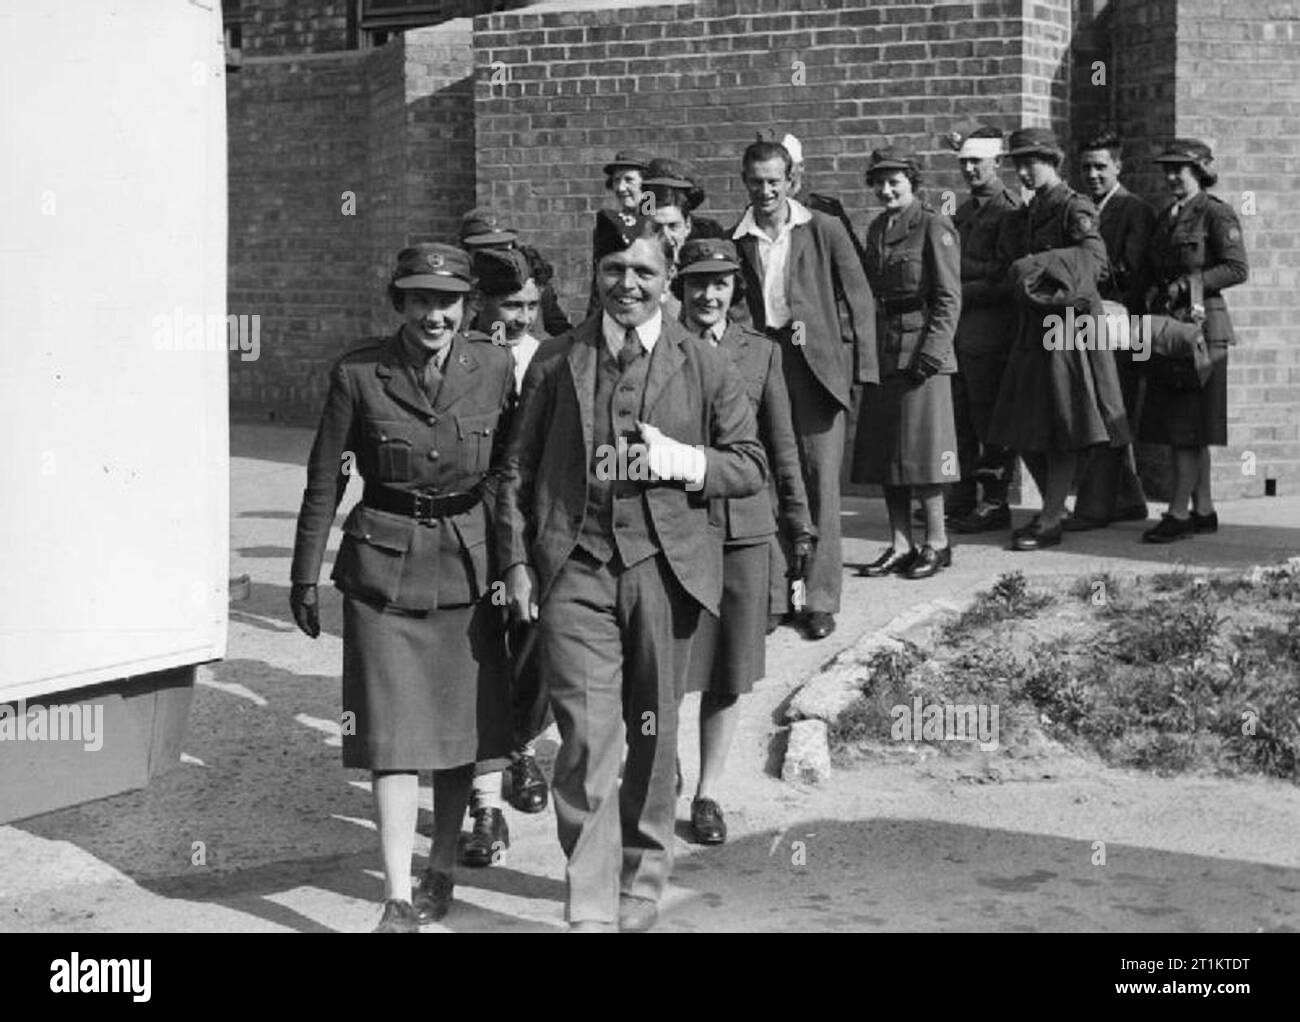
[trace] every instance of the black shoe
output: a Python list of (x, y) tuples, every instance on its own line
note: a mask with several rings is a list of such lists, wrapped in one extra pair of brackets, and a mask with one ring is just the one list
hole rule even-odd
[(652, 928), (657, 921), (658, 913), (657, 904), (651, 899), (620, 894), (618, 927), (620, 932), (643, 932)]
[(1040, 520), (1036, 519), (1032, 524), (1023, 531), (1019, 532), (1013, 539), (1012, 549), (1019, 551), (1031, 551), (1061, 545), (1063, 529), (1060, 523), (1051, 528), (1044, 528)]
[(1207, 515), (1202, 515), (1192, 512), (1191, 517), (1194, 527), (1194, 532), (1198, 534), (1205, 533), (1217, 533), (1219, 524), (1217, 512), (1212, 512)]
[(1039, 515), (1034, 515), (1027, 523), (1015, 529), (1011, 533), (1011, 538), (1013, 542), (1020, 537), (1032, 533), (1039, 528), (1041, 519)]
[(720, 807), (715, 800), (704, 798), (697, 798), (692, 801), (690, 826), (696, 843), (704, 845), (716, 845), (725, 843), (727, 834), (726, 824)]
[(476, 810), (473, 814), (475, 826), (461, 849), (460, 861), (463, 865), (471, 867), (486, 867), (500, 862), (504, 852), (509, 846), (509, 830), (503, 814), (498, 808)]
[(1062, 520), (1061, 526), (1064, 531), (1073, 532), (1082, 532), (1105, 528), (1111, 523), (1089, 517), (1075, 514), (1071, 514)]
[(859, 576), (870, 577), (881, 577), (891, 574), (898, 574), (903, 572), (910, 566), (917, 556), (917, 552), (914, 548), (900, 553), (893, 547), (889, 547), (876, 560), (862, 567), (859, 571)]
[(1011, 512), (1007, 505), (986, 504), (967, 515), (949, 522), (949, 527), (952, 531), (962, 534), (970, 534), (1008, 529), (1011, 525)]
[(905, 578), (912, 580), (917, 580), (931, 577), (944, 568), (950, 567), (952, 563), (952, 550), (950, 544), (938, 551), (926, 543), (906, 571), (902, 573)]
[(1161, 544), (1174, 542), (1195, 535), (1195, 525), (1191, 517), (1179, 519), (1166, 512), (1157, 525), (1145, 531), (1142, 536), (1144, 542)]
[(413, 904), (419, 923), (436, 922), (446, 915), (451, 904), (454, 888), (454, 880), (451, 874), (427, 869), (422, 876), (419, 884), (413, 893)]
[(767, 619), (766, 634), (771, 635), (780, 627), (784, 620), (783, 615), (773, 614), (769, 614)]
[(805, 626), (806, 637), (811, 640), (820, 640), (830, 635), (835, 630), (836, 624), (833, 614), (825, 612), (810, 612), (807, 616)]
[(377, 933), (419, 933), (418, 917), (410, 901), (390, 899), (384, 902), (381, 920), (372, 932)]
[(529, 814), (541, 812), (547, 807), (549, 791), (546, 780), (535, 759), (531, 754), (522, 754), (513, 760), (508, 769), (511, 787), (510, 804), (519, 812)]

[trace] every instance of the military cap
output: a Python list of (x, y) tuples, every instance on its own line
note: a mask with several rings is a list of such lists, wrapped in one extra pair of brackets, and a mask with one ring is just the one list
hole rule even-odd
[(613, 159), (602, 168), (605, 175), (611, 175), (617, 170), (623, 168), (637, 169), (644, 175), (648, 170), (653, 158), (643, 151), (631, 149), (618, 151)]
[(1189, 164), (1207, 167), (1213, 158), (1211, 148), (1200, 140), (1187, 138), (1178, 138), (1172, 140), (1159, 155), (1155, 157), (1154, 162), (1159, 163)]
[(704, 189), (696, 183), (696, 173), (686, 164), (675, 159), (659, 157), (652, 160), (643, 179), (643, 187), (647, 189), (670, 188), (684, 192), (689, 211), (702, 203), (705, 197)]
[(1064, 157), (1064, 152), (1055, 135), (1047, 128), (1023, 128), (1013, 132), (1010, 137), (1008, 151), (1009, 157), (1042, 156), (1060, 162)]
[(916, 174), (920, 173), (920, 166), (919, 161), (915, 153), (901, 146), (887, 146), (872, 151), (866, 173), (870, 175), (877, 171), (896, 171), (900, 170)]
[(597, 264), (605, 256), (615, 252), (626, 250), (640, 237), (650, 236), (652, 231), (652, 221), (641, 213), (635, 212), (602, 210), (598, 213), (593, 239), (593, 255)]
[(695, 274), (733, 272), (740, 270), (736, 247), (733, 242), (724, 238), (693, 238), (686, 241), (681, 250), (678, 259), (679, 265), (678, 274)]
[(466, 252), (453, 246), (437, 243), (425, 243), (403, 249), (398, 255), (397, 266), (391, 280), (392, 286), (399, 289), (422, 289), (447, 292), (469, 292), (472, 286), (472, 275), (469, 256)]
[(518, 234), (503, 223), (498, 215), (489, 209), (480, 207), (468, 211), (462, 218), (459, 234), (459, 241), (462, 246), (477, 246), (506, 244), (517, 240)]
[(519, 249), (480, 249), (472, 254), (472, 269), (479, 290), (488, 295), (498, 296), (511, 294), (521, 289), (533, 275), (528, 259)]

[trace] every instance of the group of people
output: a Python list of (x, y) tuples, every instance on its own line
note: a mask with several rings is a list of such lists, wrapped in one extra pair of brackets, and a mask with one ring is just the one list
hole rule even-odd
[[(290, 606), (302, 631), (319, 635), (317, 580), (351, 465), (366, 484), (347, 520), (331, 577), (343, 594), (343, 765), (371, 770), (386, 888), (379, 932), (409, 932), (449, 911), (455, 863), (490, 866), (510, 843), (501, 797), (523, 812), (542, 812), (552, 795), (567, 868), (566, 918), (573, 932), (651, 928), (671, 869), (680, 772), (677, 710), (686, 691), (700, 691), (700, 774), (691, 806), (691, 834), (705, 845), (727, 839), (717, 792), (743, 696), (765, 672), (765, 639), (784, 622), (819, 640), (834, 630), (842, 586), (839, 477), (854, 389), (861, 388), (851, 475), (883, 488), (892, 542), (861, 574), (926, 579), (953, 563), (949, 534), (1011, 529), (1007, 494), (1015, 457), (1023, 458), (1043, 494), (1043, 510), (1011, 535), (1014, 550), (1058, 545), (1064, 532), (1147, 516), (1129, 445), (1134, 435), (1173, 448), (1171, 509), (1143, 538), (1160, 543), (1215, 529), (1207, 447), (1226, 443), (1226, 351), (1233, 334), (1220, 291), (1247, 277), (1239, 224), (1231, 208), (1204, 190), (1215, 181), (1207, 146), (1176, 139), (1159, 158), (1175, 202), (1159, 216), (1119, 184), (1120, 142), (1108, 134), (1091, 142), (1080, 157), (1086, 196), (1061, 180), (1062, 149), (1049, 131), (978, 129), (959, 141), (956, 156), (970, 192), (951, 218), (920, 200), (920, 160), (897, 145), (874, 150), (865, 175), (883, 208), (860, 243), (835, 199), (807, 194), (797, 140), (764, 133), (740, 159), (749, 205), (732, 229), (697, 214), (706, 194), (690, 168), (676, 160), (624, 150), (603, 169), (613, 205), (596, 216), (589, 315), (571, 326), (556, 298), (549, 265), (491, 210), (470, 211), (455, 244), (423, 243), (400, 251), (387, 293), (402, 325), (337, 360), (311, 455), (292, 562)], [(1193, 374), (1174, 356), (1148, 368), (1107, 343), (1063, 350), (1044, 343), (1045, 318), (1064, 311), (1105, 323), (1110, 306), (1195, 325), (1210, 354), (1208, 370)], [(427, 867), (414, 889), (411, 875), (420, 770), (433, 772), (433, 836)], [(530, 744), (553, 718), (561, 738), (549, 789)], [(1026, 204), (999, 176), (1005, 157), (1032, 196)], [(460, 832), (467, 807), (475, 820), (467, 839)]]

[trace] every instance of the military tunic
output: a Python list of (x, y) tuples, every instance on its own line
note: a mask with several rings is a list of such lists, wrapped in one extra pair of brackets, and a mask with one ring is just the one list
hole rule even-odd
[[(1049, 350), (1045, 345), (1047, 315), (1067, 316), (1065, 306), (1045, 311), (1021, 303), (1020, 325), (990, 424), (989, 441), (1022, 452), (1076, 452), (1101, 443), (1128, 444), (1130, 436), (1113, 355), (1109, 350)], [(1103, 310), (1097, 284), (1108, 273), (1108, 259), (1093, 202), (1062, 183), (1036, 196), (1024, 209), (1022, 257), (1066, 249), (1074, 250), (1074, 263), (1090, 270), (1080, 296), (1086, 305), (1074, 315), (1085, 313), (1103, 323)]]
[[(507, 753), (509, 746), (509, 673), (490, 598), (491, 569), (486, 541), (501, 436), (513, 401), (514, 376), (508, 351), (458, 335), (452, 341), (431, 400), (406, 356), (400, 334), (367, 343), (341, 357), (332, 368), (328, 395), (308, 464), (308, 479), (299, 516), (291, 579), (301, 584), (317, 582), (335, 512), (353, 470), (365, 479), (366, 495), (348, 514), (331, 577), (344, 596), (343, 710), (355, 714), (355, 728), (343, 728), (343, 765), (374, 770), (446, 769)], [(467, 510), (427, 521), (375, 506), (415, 494), (474, 494), (481, 499)]]
[[(876, 300), (879, 383), (865, 387), (856, 433), (852, 477), (854, 482), (893, 485), (924, 485), (956, 482), (959, 473), (955, 455), (957, 444), (949, 377), (958, 370), (953, 340), (961, 309), (960, 244), (950, 219), (915, 199), (890, 225), (886, 213), (876, 217), (866, 233), (867, 276)], [(933, 374), (923, 383), (915, 383), (906, 371), (921, 363)]]
[(702, 613), (692, 645), (686, 691), (710, 691), (717, 695), (746, 694), (765, 674), (766, 627), (769, 607), (770, 574), (784, 557), (770, 549), (777, 542), (778, 520), (787, 542), (816, 534), (810, 515), (782, 366), (780, 347), (767, 337), (732, 322), (724, 332), (719, 345), (730, 354), (742, 378), (772, 472), (776, 498), (775, 515), (772, 494), (767, 488), (747, 497), (718, 501), (716, 510), (724, 522), (723, 591), (718, 616)]
[[(1139, 438), (1146, 442), (1192, 447), (1227, 445), (1227, 372), (1228, 346), (1235, 342), (1235, 334), (1221, 290), (1247, 280), (1248, 266), (1239, 219), (1231, 206), (1203, 190), (1184, 203), (1175, 217), (1170, 206), (1158, 216), (1149, 247), (1148, 268), (1156, 295), (1163, 295), (1169, 284), (1199, 273), (1203, 283), (1205, 315), (1204, 331), (1213, 367), (1210, 379), (1198, 390), (1175, 391), (1157, 377), (1150, 378)], [(1149, 311), (1181, 315), (1186, 312), (1190, 298), (1186, 287), (1173, 308), (1158, 304)]]

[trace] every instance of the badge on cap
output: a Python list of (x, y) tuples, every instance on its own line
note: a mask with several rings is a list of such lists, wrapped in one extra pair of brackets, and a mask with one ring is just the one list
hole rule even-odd
[(1235, 242), (1240, 240), (1241, 234), (1237, 227), (1231, 227), (1228, 232), (1227, 236), (1229, 241)]
[(442, 269), (445, 265), (445, 260), (439, 253), (431, 253), (427, 258), (428, 265), (434, 269)]

